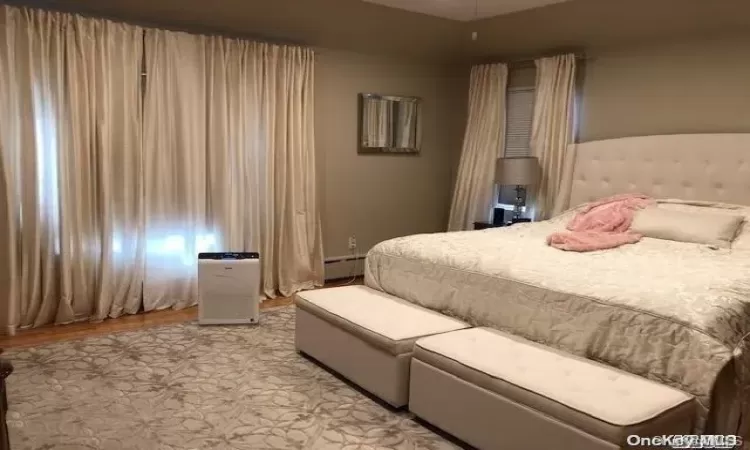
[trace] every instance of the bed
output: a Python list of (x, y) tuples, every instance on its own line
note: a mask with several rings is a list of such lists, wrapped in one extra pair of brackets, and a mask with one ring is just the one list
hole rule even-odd
[[(558, 215), (549, 221), (488, 230), (409, 236), (380, 243), (367, 254), (365, 285), (480, 326), (489, 326), (604, 363), (685, 390), (698, 398), (699, 432), (750, 435), (750, 234), (750, 134), (708, 134), (635, 137), (584, 143), (569, 147), (566, 173), (556, 207)], [(571, 207), (593, 200), (625, 192), (640, 192), (660, 199), (659, 208), (746, 216), (747, 220), (731, 249), (715, 249), (704, 245), (645, 238), (641, 242), (611, 250), (586, 253), (565, 252), (546, 246), (545, 237), (562, 229), (575, 212)]]

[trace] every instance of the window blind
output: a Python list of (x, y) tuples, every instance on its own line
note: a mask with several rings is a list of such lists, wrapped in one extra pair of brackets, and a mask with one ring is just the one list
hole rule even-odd
[(532, 125), (534, 100), (535, 91), (534, 88), (510, 88), (507, 93), (506, 132), (506, 137), (504, 157), (519, 157), (530, 156), (530, 147), (529, 145)]

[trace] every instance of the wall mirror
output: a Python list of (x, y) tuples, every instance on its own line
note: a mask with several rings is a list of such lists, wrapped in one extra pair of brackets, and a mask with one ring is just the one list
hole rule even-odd
[(408, 153), (415, 154), (420, 152), (420, 125), (421, 99), (413, 97), (396, 96), (364, 93), (359, 95), (359, 153)]

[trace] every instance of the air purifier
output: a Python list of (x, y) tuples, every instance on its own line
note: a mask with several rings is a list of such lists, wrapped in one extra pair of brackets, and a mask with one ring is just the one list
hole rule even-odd
[(260, 280), (260, 255), (254, 252), (224, 253), (200, 253), (198, 257), (199, 317), (199, 325), (244, 324), (257, 324), (259, 320)]

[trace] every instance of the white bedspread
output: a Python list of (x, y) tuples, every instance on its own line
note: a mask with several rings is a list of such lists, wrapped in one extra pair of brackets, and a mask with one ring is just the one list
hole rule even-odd
[(489, 230), (409, 236), (384, 242), (371, 249), (366, 262), (366, 285), (479, 326), (489, 326), (580, 355), (671, 385), (696, 396), (702, 405), (702, 417), (706, 418), (711, 402), (711, 390), (718, 374), (728, 362), (733, 361), (744, 390), (735, 408), (746, 409), (749, 357), (745, 338), (750, 329), (750, 250), (713, 250), (705, 246), (645, 238), (639, 243), (610, 250), (587, 253), (564, 252), (547, 246), (544, 239), (553, 231), (560, 230), (567, 217), (558, 220)]

